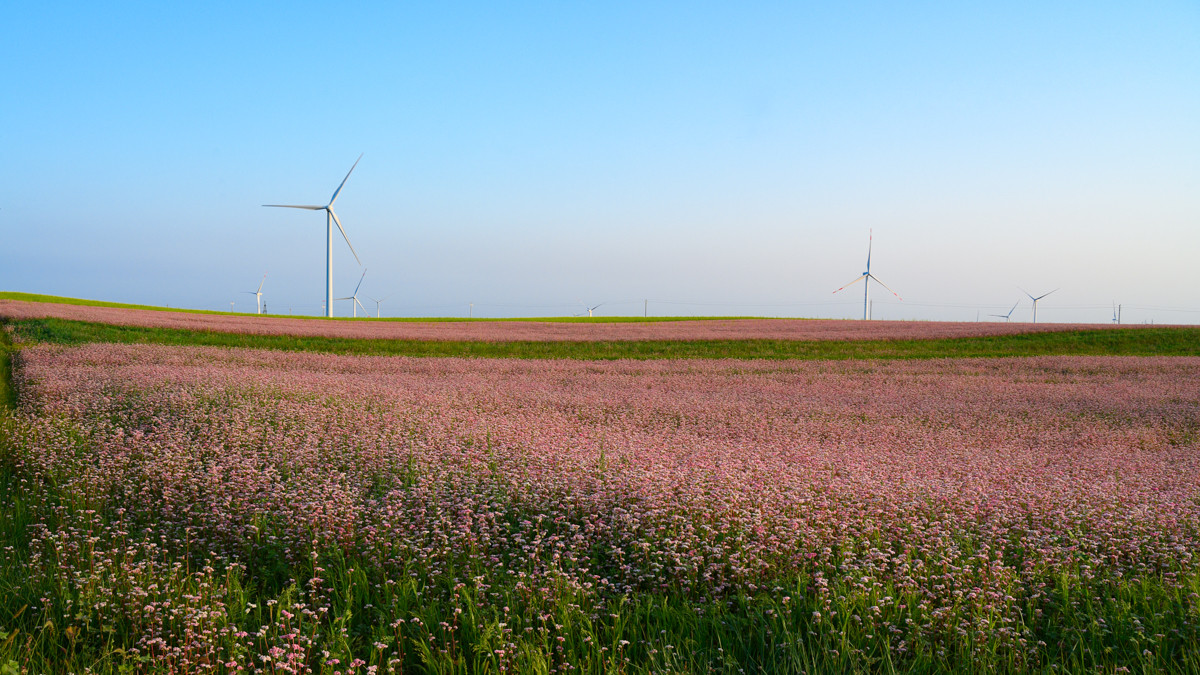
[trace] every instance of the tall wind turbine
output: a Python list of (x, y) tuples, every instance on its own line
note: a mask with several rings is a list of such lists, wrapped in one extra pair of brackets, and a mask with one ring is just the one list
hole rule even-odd
[(1019, 301), (1013, 305), (1009, 312), (1003, 315), (995, 314), (991, 314), (988, 316), (999, 318), (1004, 318), (1007, 324), (1011, 316), (1011, 315), (1019, 303)]
[(870, 318), (869, 305), (869, 284), (872, 279), (881, 285), (899, 299), (903, 300), (898, 294), (872, 274), (870, 273), (871, 251), (873, 243), (873, 229), (869, 233), (869, 240), (868, 255), (866, 269), (859, 277), (833, 292), (835, 294), (859, 281), (864, 281), (864, 308), (863, 319), (866, 320)]
[(262, 205), (268, 207), (293, 208), (318, 211), (325, 211), (327, 216), (327, 259), (326, 292), (326, 316), (331, 318), (333, 314), (333, 280), (332, 271), (333, 257), (332, 248), (333, 244), (332, 229), (333, 224), (336, 224), (356, 260), (361, 265), (361, 261), (354, 250), (338, 217), (334, 211), (333, 206), (349, 176), (361, 159), (362, 155), (358, 158), (332, 196), (328, 204), (324, 206), (306, 205)]
[[(357, 295), (363, 280), (365, 278), (366, 270), (365, 269), (355, 290), (354, 295), (335, 299), (340, 300), (352, 300), (352, 305), (353, 317), (357, 319), (357, 308), (362, 306), (361, 302), (358, 300)], [(366, 315), (365, 307), (363, 307), (364, 311), (364, 315)]]
[(391, 297), (390, 295), (381, 299), (377, 299), (367, 296), (369, 300), (375, 302), (377, 306), (377, 318), (381, 318), (381, 313), (380, 309), (381, 303)]
[(1036, 316), (1037, 302), (1041, 299), (1060, 289), (1055, 289), (1049, 292), (1043, 294), (1039, 296), (1035, 297), (1027, 291), (1021, 287), (1021, 290), (1032, 300), (1033, 310), (1033, 323), (1037, 324), (1036, 323)]
[(257, 304), (258, 308), (257, 313), (260, 314), (262, 313), (262, 288), (265, 283), (266, 274), (265, 273), (261, 283), (260, 281), (260, 285), (256, 291), (244, 291), (243, 293), (253, 294), (256, 295)]

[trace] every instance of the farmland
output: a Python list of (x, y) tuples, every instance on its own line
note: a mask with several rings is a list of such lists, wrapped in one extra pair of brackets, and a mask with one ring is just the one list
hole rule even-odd
[(41, 316), (11, 316), (21, 343), (13, 371), (15, 410), (2, 418), (0, 665), (36, 672), (871, 672), (1200, 671), (1200, 357), (1036, 355), (1024, 358), (827, 359), (757, 358), (539, 359), (376, 356), (188, 344), (188, 328), (156, 326), (180, 339), (175, 345), (38, 339)]

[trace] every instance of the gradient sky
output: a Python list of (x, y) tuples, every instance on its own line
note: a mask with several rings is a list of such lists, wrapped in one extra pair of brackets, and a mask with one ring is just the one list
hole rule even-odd
[[(1200, 323), (1200, 3), (1182, 2), (825, 3), (357, 3), (15, 3), (5, 8), (6, 37), (0, 45), (0, 233), (0, 289), (160, 305), (253, 311), (252, 291), (266, 271), (264, 298), (271, 313), (321, 313), (325, 273), (324, 214), (260, 206), (269, 203), (324, 204), (359, 154), (364, 154), (336, 207), (368, 271), (361, 296), (384, 297), (384, 316), (465, 315), (473, 301), (476, 316), (565, 315), (602, 302), (597, 314), (649, 313), (848, 317), (862, 314), (861, 286), (831, 294), (863, 271), (869, 229), (875, 230), (872, 272), (903, 296), (903, 303), (873, 286), (874, 317), (984, 321), (1022, 300), (1012, 319), (1030, 319), (1021, 286), (1037, 294), (1060, 288), (1037, 307), (1041, 321), (1108, 322), (1118, 301), (1126, 322)], [(362, 271), (340, 238), (335, 243), (335, 296), (350, 295)]]

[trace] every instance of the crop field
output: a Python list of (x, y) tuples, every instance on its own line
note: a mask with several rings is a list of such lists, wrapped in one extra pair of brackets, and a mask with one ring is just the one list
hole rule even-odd
[[(898, 340), (1016, 335), (1086, 329), (1096, 331), (1114, 328), (1113, 324), (1066, 324), (1007, 322), (860, 321), (819, 319), (640, 319), (635, 317), (559, 320), (392, 320), (360, 319), (316, 320), (305, 318), (167, 311), (15, 300), (0, 296), (0, 315), (14, 320), (50, 318), (148, 328), (176, 329), (241, 334), (388, 340), (469, 341), (594, 341), (705, 340)], [(1126, 330), (1138, 327), (1122, 326)]]
[(1199, 672), (1200, 657), (1200, 357), (1069, 357), (899, 360), (618, 360), (377, 357), (162, 344), (26, 344), (14, 355), (15, 408), (0, 420), (0, 667), (15, 672), (497, 673), (790, 672)]

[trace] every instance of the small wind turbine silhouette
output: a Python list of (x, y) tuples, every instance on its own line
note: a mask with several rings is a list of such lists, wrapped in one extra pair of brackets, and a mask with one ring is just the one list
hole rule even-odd
[(253, 294), (256, 295), (257, 305), (257, 313), (260, 314), (262, 313), (262, 288), (265, 281), (266, 275), (265, 273), (263, 279), (260, 283), (260, 285), (256, 291), (244, 291), (243, 293)]
[[(587, 313), (589, 317), (593, 317), (594, 310), (606, 303), (600, 303), (594, 306), (589, 307), (581, 300), (577, 300), (582, 304), (583, 304)], [(582, 313), (575, 315), (576, 316), (582, 316)]]
[(1019, 303), (1019, 301), (1013, 305), (1009, 312), (1003, 315), (995, 314), (990, 314), (991, 317), (1004, 318), (1007, 324), (1011, 316), (1011, 315)]
[[(338, 300), (352, 300), (352, 317), (357, 318), (357, 308), (362, 306), (361, 302), (358, 300), (357, 295), (363, 280), (365, 278), (366, 270), (365, 270), (360, 278), (360, 281), (356, 287), (353, 295), (335, 299)], [(365, 316), (366, 314), (365, 306), (363, 307)]]
[(377, 318), (381, 318), (381, 314), (380, 307), (382, 302), (393, 296), (387, 296), (382, 299), (377, 299), (367, 296), (369, 300), (375, 302), (377, 306)]
[(868, 255), (866, 269), (859, 277), (833, 292), (835, 294), (860, 281), (864, 281), (864, 308), (863, 319), (866, 320), (870, 318), (869, 305), (869, 284), (872, 279), (881, 285), (899, 299), (903, 300), (898, 294), (872, 274), (870, 272), (871, 251), (873, 243), (873, 229), (869, 233), (869, 242)]
[(362, 264), (351, 244), (341, 223), (333, 209), (333, 205), (348, 178), (361, 159), (361, 154), (333, 194), (328, 204), (324, 206), (308, 205), (262, 205), (268, 207), (293, 208), (318, 211), (325, 211), (327, 215), (327, 255), (326, 300), (326, 317), (333, 317), (333, 282), (332, 271), (333, 257), (332, 248), (333, 244), (332, 227), (335, 223), (357, 261)]
[(1060, 289), (1055, 289), (1039, 296), (1035, 297), (1024, 289), (1019, 287), (1032, 301), (1033, 309), (1033, 323), (1036, 323), (1036, 316), (1037, 302), (1041, 299)]

